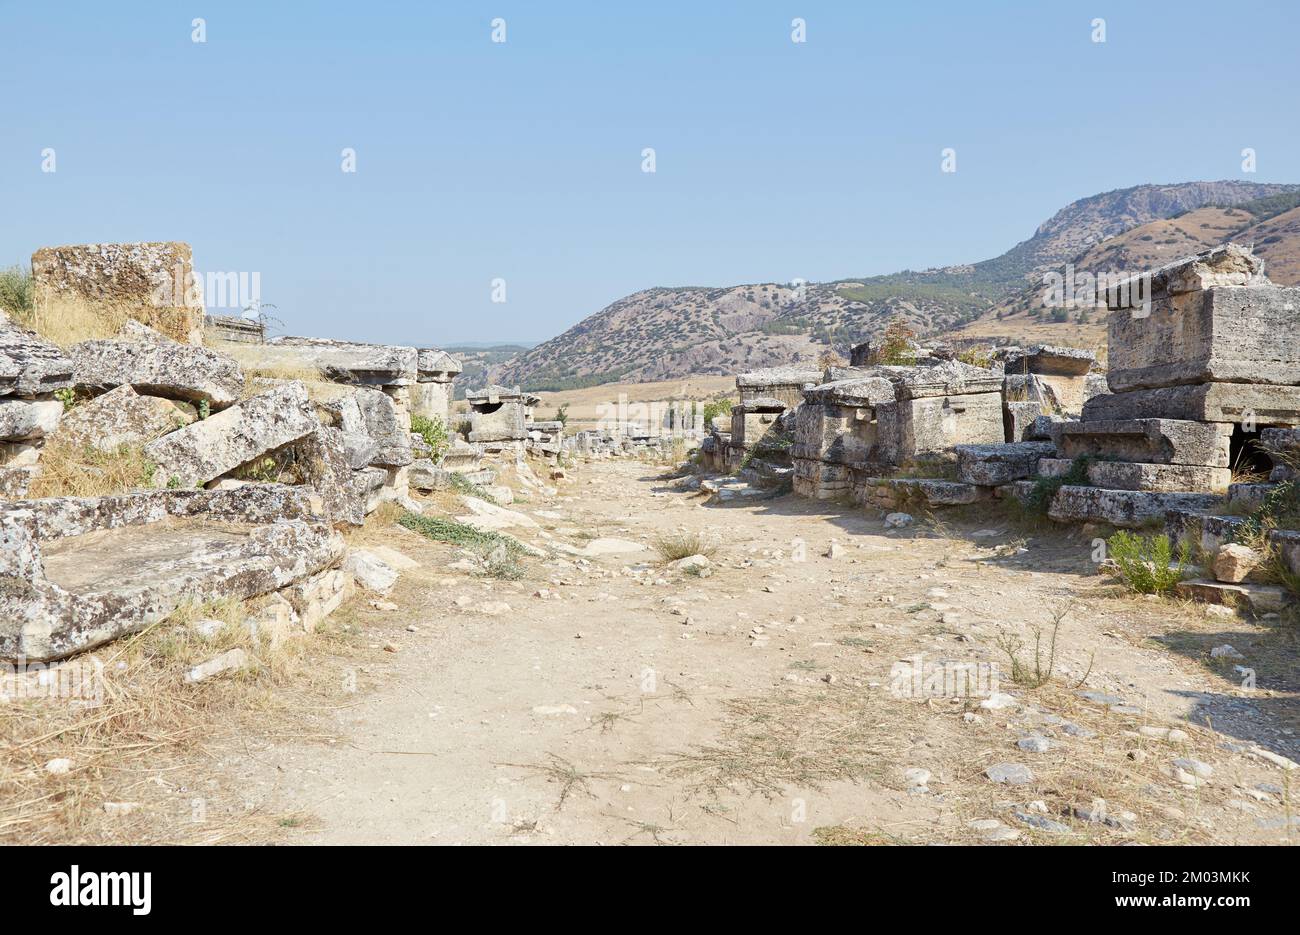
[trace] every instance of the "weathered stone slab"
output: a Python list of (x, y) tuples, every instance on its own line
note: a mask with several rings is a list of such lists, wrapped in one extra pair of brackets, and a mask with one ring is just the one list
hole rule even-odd
[(1232, 425), (1167, 419), (1138, 419), (1130, 420), (1071, 422), (1061, 423), (1057, 430), (1059, 457), (1071, 460), (1084, 455), (1107, 459), (1152, 463), (1228, 467)]
[(895, 383), (897, 400), (918, 400), (933, 397), (959, 396), (1000, 392), (1005, 377), (1001, 372), (973, 366), (959, 361), (949, 360), (933, 366), (919, 367), (873, 367)]
[(388, 476), (387, 469), (379, 467), (368, 467), (354, 472), (352, 481), (353, 489), (358, 497), (362, 498), (365, 504), (365, 513), (370, 514), (384, 501), (384, 491)]
[(1253, 415), (1256, 425), (1281, 424), (1300, 425), (1300, 387), (1239, 383), (1206, 383), (1195, 385), (1160, 388), (1094, 396), (1084, 404), (1083, 417), (1085, 421), (1119, 420), (1157, 418), (1212, 422), (1240, 422), (1248, 414)]
[(325, 516), (332, 522), (358, 526), (364, 524), (366, 499), (353, 485), (353, 470), (346, 453), (344, 433), (333, 427), (318, 426), (315, 430), (293, 445), (292, 449), (305, 484), (313, 489), (320, 498)]
[(59, 440), (67, 440), (76, 445), (92, 447), (102, 451), (113, 451), (124, 445), (141, 445), (197, 421), (197, 414), (191, 405), (157, 397), (139, 395), (130, 385), (123, 385), (101, 396), (80, 403), (64, 416), (58, 432)]
[(1096, 363), (1096, 355), (1091, 351), (1068, 347), (1047, 345), (1034, 345), (1026, 349), (1016, 349), (1008, 353), (1005, 358), (1005, 372), (1010, 373), (1024, 373), (1046, 375), (1076, 376), (1081, 377), (1089, 372), (1090, 368)]
[(0, 398), (0, 440), (17, 441), (41, 438), (51, 434), (58, 428), (63, 414), (63, 404), (57, 400), (29, 400), (9, 398)]
[[(804, 401), (811, 403), (827, 403), (838, 406), (865, 408), (895, 401), (895, 384), (884, 377), (866, 377), (852, 379), (838, 380), (820, 384), (803, 391)], [(759, 397), (750, 405), (755, 405), (764, 398)], [(773, 398), (767, 402), (781, 402)]]
[(209, 521), (133, 526), (85, 536), (63, 538), (39, 548), (41, 564), (36, 573), (11, 587), (0, 588), (0, 659), (12, 663), (20, 657), (39, 662), (62, 658), (137, 631), (175, 611), (181, 604), (227, 597), (247, 599), (294, 584), (336, 563), (343, 556), (343, 538), (325, 525), (292, 520), (245, 528), (215, 526)]
[(446, 352), (436, 348), (420, 348), (417, 352), (417, 369), (420, 382), (449, 382), (458, 374), (462, 372), (463, 366), (459, 360)]
[(412, 462), (408, 476), (408, 482), (411, 488), (424, 491), (447, 488), (450, 484), (451, 472), (435, 465), (430, 459), (420, 459)]
[(339, 568), (332, 568), (321, 572), (301, 582), (279, 592), (290, 604), (298, 615), (301, 626), (306, 633), (313, 633), (320, 623), (332, 613), (346, 600), (351, 597), (355, 589), (355, 580), (353, 576)]
[(293, 381), (248, 399), (239, 404), (170, 434), (146, 446), (144, 453), (158, 465), (154, 480), (161, 485), (193, 486), (213, 480), (264, 454), (303, 438), (320, 426), (310, 409), (305, 387), (300, 381)]
[(1104, 293), (1109, 309), (1129, 310), (1141, 307), (1145, 301), (1160, 302), (1185, 294), (1202, 292), (1216, 286), (1241, 286), (1268, 283), (1263, 274), (1265, 264), (1246, 247), (1232, 242), (1198, 254), (1184, 257), (1150, 271), (1107, 286)]
[(736, 377), (736, 385), (742, 402), (758, 397), (770, 397), (779, 399), (791, 408), (798, 406), (802, 401), (803, 390), (807, 387), (823, 383), (823, 371), (814, 368), (797, 366), (788, 366), (762, 369), (741, 374)]
[(410, 414), (392, 397), (382, 391), (366, 388), (357, 389), (354, 397), (363, 421), (364, 432), (377, 443), (379, 451), (369, 463), (383, 467), (401, 467), (412, 462), (412, 448), (410, 440)]
[(1033, 440), (1046, 440), (1035, 437), (1036, 420), (1043, 417), (1041, 404), (1033, 401), (1003, 401), (1004, 438), (1008, 442), (1015, 442)]
[(32, 482), (39, 472), (39, 468), (35, 466), (15, 467), (5, 466), (0, 468), (0, 499), (14, 500), (25, 497)]
[(305, 337), (285, 336), (263, 345), (256, 345), (244, 350), (247, 358), (262, 366), (318, 371), (326, 380), (363, 385), (408, 385), (417, 382), (419, 367), (419, 352), (413, 347), (372, 344)]
[[(1108, 461), (1092, 461), (1088, 467), (1088, 482), (1097, 487), (1134, 491), (1220, 493), (1227, 493), (1231, 480), (1231, 470), (1227, 468), (1213, 468), (1200, 466)], [(1038, 474), (1047, 477), (1063, 477), (1074, 464), (1070, 459), (1045, 458), (1038, 464)]]
[(878, 406), (876, 410), (878, 458), (887, 463), (902, 464), (923, 456), (939, 453), (960, 444), (998, 444), (1004, 441), (1001, 395), (995, 391), (959, 395), (906, 399), (894, 404)]
[(848, 466), (795, 457), (793, 461), (794, 475), (793, 483), (795, 493), (801, 496), (816, 499), (832, 499), (850, 494), (851, 490), (851, 474)]
[(1231, 541), (1246, 522), (1246, 516), (1222, 515), (1199, 510), (1173, 510), (1166, 516), (1165, 533), (1175, 544), (1186, 542), (1202, 555), (1214, 555), (1223, 544)]
[(77, 385), (105, 391), (128, 384), (142, 394), (206, 403), (215, 409), (223, 408), (237, 401), (244, 388), (244, 376), (237, 361), (206, 348), (177, 343), (155, 343), (126, 340), (95, 340), (78, 343), (70, 349)]
[(31, 517), (35, 537), (43, 541), (129, 526), (156, 523), (168, 518), (179, 519), (205, 518), (213, 521), (243, 524), (264, 524), (282, 520), (320, 521), (320, 514), (311, 492), (303, 488), (276, 484), (250, 484), (236, 490), (213, 491), (194, 489), (176, 489), (138, 492), (93, 498), (60, 497), (24, 501), (6, 506), (7, 510), (25, 510)]
[(1228, 493), (1229, 502), (1246, 508), (1252, 511), (1262, 506), (1266, 498), (1276, 487), (1276, 483), (1234, 483), (1229, 486)]
[(1269, 585), (1219, 582), (1207, 579), (1192, 579), (1179, 582), (1175, 587), (1176, 591), (1183, 596), (1209, 603), (1248, 607), (1256, 613), (1280, 612), (1293, 599), (1283, 588)]
[(1193, 293), (1176, 303), (1154, 305), (1149, 315), (1135, 317), (1128, 311), (1112, 312), (1109, 321), (1109, 356), (1108, 385), (1113, 392), (1211, 382), (1231, 382), (1286, 385), (1300, 384), (1300, 328), (1295, 327), (1300, 308), (1300, 289), (1271, 286), (1216, 287), (1202, 293)]
[(41, 338), (34, 332), (18, 326), (5, 312), (0, 311), (0, 397), (11, 395), (24, 396), (43, 396), (72, 386), (73, 374), (73, 362), (62, 350), (52, 343)]
[(828, 402), (813, 402), (809, 401), (795, 409), (795, 431), (792, 455), (797, 458), (845, 464), (861, 463), (867, 459), (876, 440), (876, 426), (872, 423), (872, 410), (839, 405)]
[(913, 499), (922, 499), (932, 506), (957, 505), (964, 505), (992, 498), (991, 489), (973, 484), (937, 479), (891, 479), (886, 479), (886, 484), (894, 490), (896, 494)]
[(1259, 445), (1267, 454), (1273, 463), (1268, 480), (1276, 482), (1300, 479), (1300, 429), (1288, 428), (1266, 428), (1260, 431)]
[(172, 338), (194, 345), (201, 344), (204, 324), (202, 283), (193, 272), (191, 247), (178, 241), (144, 243), (88, 244), (41, 248), (32, 255), (33, 298), (38, 315), (57, 315), (62, 302), (74, 302), (103, 310), (106, 316), (124, 315), (153, 324)]
[(1169, 512), (1176, 510), (1207, 511), (1220, 502), (1221, 498), (1211, 494), (1144, 492), (1067, 485), (1060, 488), (1049, 507), (1048, 515), (1053, 520), (1071, 522), (1099, 521), (1120, 527), (1137, 527), (1156, 520), (1163, 522)]
[(976, 445), (960, 445), (956, 447), (959, 478), (965, 483), (992, 487), (1035, 475), (1039, 459), (1050, 458), (1056, 451), (1051, 442), (1018, 442), (1006, 444)]

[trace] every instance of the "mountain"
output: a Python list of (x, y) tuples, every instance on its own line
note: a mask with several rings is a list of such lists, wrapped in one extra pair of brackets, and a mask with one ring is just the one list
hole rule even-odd
[[(1272, 281), (1285, 285), (1300, 285), (1300, 189), (1239, 204), (1235, 207), (1210, 206), (1193, 209), (1177, 216), (1150, 221), (1095, 244), (1069, 261), (1075, 274), (1092, 273), (1129, 274), (1151, 269), (1231, 240), (1253, 246), (1256, 254), (1265, 260), (1265, 272)], [(995, 309), (946, 336), (950, 339), (970, 339), (1064, 343), (1100, 350), (1105, 341), (1103, 318), (1075, 311), (1045, 309), (1042, 301), (1044, 290), (1041, 279), (1000, 303)]]
[[(1040, 226), (1032, 236), (996, 258), (972, 264), (796, 286), (770, 283), (722, 287), (656, 287), (627, 295), (546, 342), (487, 369), (493, 380), (537, 390), (569, 389), (616, 381), (652, 381), (695, 374), (726, 373), (800, 361), (813, 361), (830, 350), (843, 355), (850, 344), (879, 335), (892, 318), (902, 315), (922, 335), (976, 333), (988, 322), (1019, 316), (1029, 326), (1028, 301), (1045, 270), (1056, 269), (1091, 251), (1109, 249), (1115, 239), (1147, 224), (1166, 222), (1206, 208), (1213, 213), (1127, 245), (1133, 261), (1148, 247), (1198, 243), (1225, 232), (1277, 222), (1300, 195), (1300, 186), (1229, 181), (1137, 186), (1091, 196), (1071, 203)], [(1281, 229), (1267, 234), (1285, 241), (1293, 235)]]

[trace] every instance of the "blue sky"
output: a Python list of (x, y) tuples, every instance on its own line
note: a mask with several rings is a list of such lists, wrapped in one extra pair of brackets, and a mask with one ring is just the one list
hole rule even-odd
[[(42, 244), (184, 239), (202, 270), (255, 271), (290, 333), (422, 344), (547, 339), (628, 292), (651, 286), (833, 279), (977, 260), (1000, 254), (1076, 197), (1141, 183), (1230, 178), (1300, 182), (1296, 5), (1280, 2), (833, 3), (829, 2), (483, 3), (5, 2), (0, 3), (0, 83), (9, 99), (0, 148), (0, 265), (23, 262)], [(1257, 150), (1258, 172), (1242, 174), (1240, 151)], [(957, 173), (939, 171), (944, 147), (957, 151)], [(491, 42), (492, 18), (506, 19), (506, 43)], [(344, 147), (356, 149), (356, 173), (340, 171)], [(793, 18), (807, 22), (807, 42), (790, 41)], [(207, 42), (190, 41), (194, 17), (206, 20)], [(1095, 17), (1106, 19), (1106, 43), (1090, 41)], [(656, 150), (656, 173), (641, 172), (644, 147)], [(506, 281), (506, 303), (491, 302), (495, 278)], [(46, 148), (54, 148), (57, 172), (41, 172)]]

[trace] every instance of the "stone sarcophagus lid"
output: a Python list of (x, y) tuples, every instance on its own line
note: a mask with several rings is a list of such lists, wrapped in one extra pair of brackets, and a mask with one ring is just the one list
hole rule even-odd
[(528, 424), (531, 418), (532, 408), (540, 401), (538, 397), (522, 392), (518, 387), (512, 388), (491, 384), (482, 389), (465, 395), (469, 406), (471, 427), (468, 441), (489, 443), (510, 442), (524, 442), (528, 437)]
[(823, 382), (822, 370), (805, 366), (789, 366), (764, 369), (737, 375), (736, 384), (742, 404), (754, 399), (778, 399), (788, 408), (794, 408), (803, 401), (803, 389)]
[(1263, 276), (1263, 262), (1245, 248), (1230, 244), (1186, 259), (1108, 289), (1109, 388), (1115, 393), (1218, 382), (1275, 385), (1300, 385), (1300, 289), (1273, 285)]

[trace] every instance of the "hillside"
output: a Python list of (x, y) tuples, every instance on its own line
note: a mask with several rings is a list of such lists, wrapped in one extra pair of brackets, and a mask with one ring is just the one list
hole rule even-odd
[[(1037, 330), (1061, 325), (1077, 334), (1069, 343), (1091, 342), (1093, 329), (1087, 323), (1041, 320), (1027, 313), (1033, 284), (1041, 282), (1043, 272), (1098, 250), (1088, 262), (1124, 262), (1146, 269), (1152, 256), (1176, 256), (1254, 225), (1275, 244), (1290, 242), (1295, 226), (1265, 233), (1264, 223), (1277, 224), (1295, 204), (1300, 186), (1220, 181), (1140, 186), (1099, 194), (1073, 202), (1042, 223), (1032, 236), (996, 258), (973, 264), (809, 284), (801, 289), (773, 283), (722, 287), (655, 287), (621, 298), (558, 336), (510, 359), (487, 365), (487, 375), (500, 382), (540, 390), (564, 390), (619, 381), (635, 382), (678, 378), (691, 374), (721, 374), (802, 360), (811, 362), (830, 350), (845, 355), (850, 344), (879, 335), (892, 317), (904, 316), (919, 334), (985, 335), (1027, 329), (1030, 339), (1057, 340)], [(1152, 223), (1165, 225), (1119, 243), (1118, 238)], [(1281, 263), (1291, 262), (1287, 246), (1273, 248)]]
[[(1275, 282), (1289, 286), (1300, 283), (1300, 190), (1248, 202), (1236, 207), (1210, 206), (1191, 210), (1175, 217), (1151, 221), (1092, 246), (1071, 261), (1076, 274), (1148, 270), (1230, 240), (1254, 246), (1256, 253), (1266, 260), (1265, 272)], [(977, 338), (988, 340), (1053, 342), (1098, 349), (1105, 345), (1105, 329), (1101, 316), (1043, 308), (1041, 281), (1025, 287), (979, 319), (948, 334), (949, 338)]]

